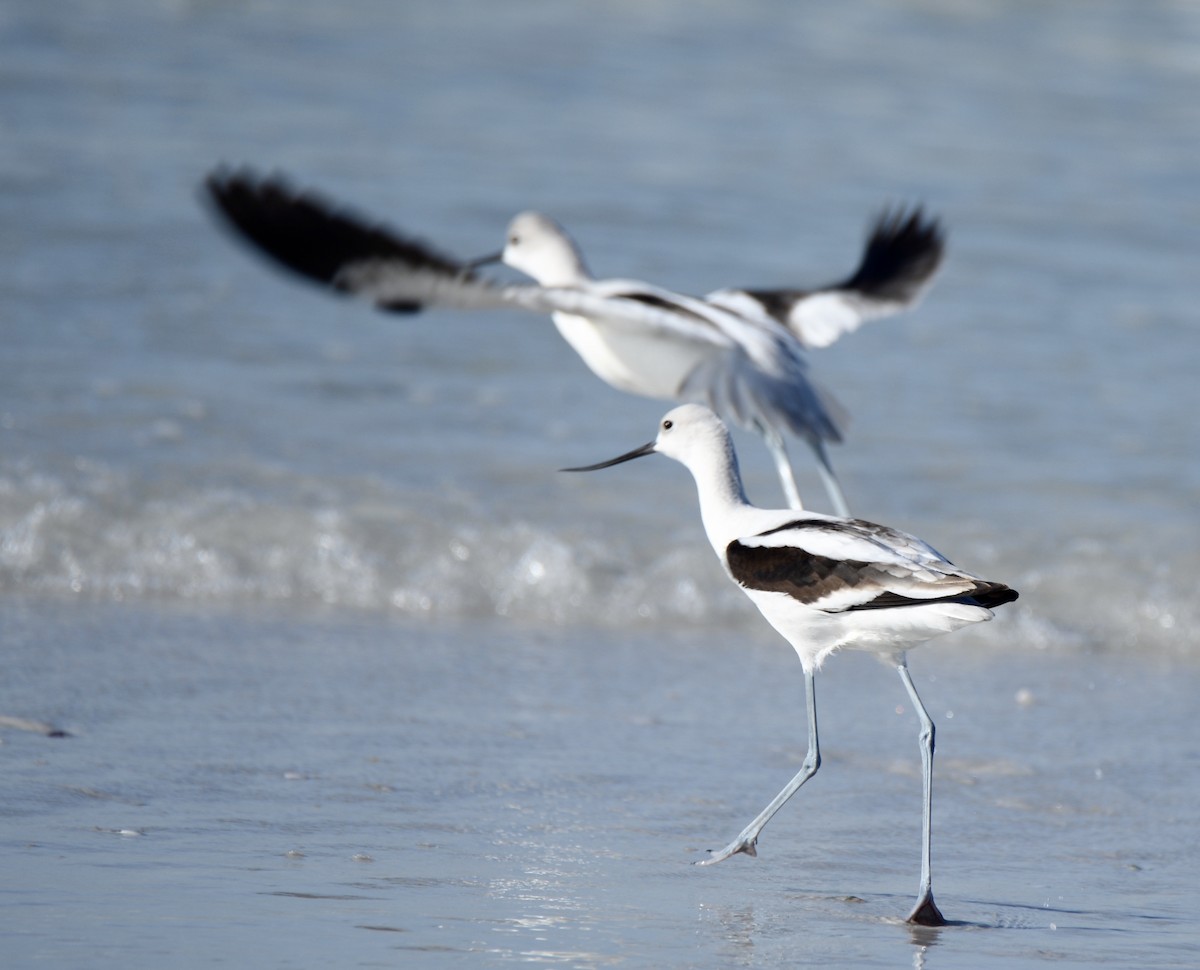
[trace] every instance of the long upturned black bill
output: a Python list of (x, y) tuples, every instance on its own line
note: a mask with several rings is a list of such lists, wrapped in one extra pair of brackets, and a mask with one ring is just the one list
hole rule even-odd
[(650, 442), (629, 452), (609, 460), (586, 466), (559, 469), (563, 472), (584, 472), (598, 470), (651, 454), (655, 454), (655, 441)]
[(502, 261), (504, 252), (500, 251), (486, 256), (470, 260), (463, 264), (463, 268), (472, 271), (482, 266), (494, 264)]

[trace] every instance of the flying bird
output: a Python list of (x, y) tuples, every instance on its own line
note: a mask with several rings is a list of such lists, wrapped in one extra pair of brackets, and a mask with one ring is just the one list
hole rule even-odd
[(754, 856), (762, 828), (820, 767), (814, 676), (828, 657), (843, 648), (871, 651), (894, 663), (918, 717), (923, 777), (922, 861), (918, 897), (907, 921), (922, 925), (946, 924), (933, 898), (930, 863), (932, 775), (935, 727), (918, 695), (908, 669), (906, 651), (924, 641), (974, 623), (992, 619), (994, 608), (1018, 599), (1016, 590), (958, 568), (924, 541), (894, 529), (861, 520), (793, 510), (770, 510), (752, 506), (745, 496), (733, 446), (726, 426), (710, 409), (692, 403), (673, 409), (662, 419), (654, 441), (611, 460), (563, 471), (591, 471), (659, 452), (684, 464), (695, 479), (704, 531), (726, 572), (798, 654), (805, 677), (809, 748), (799, 773), (731, 843), (699, 864), (714, 864), (740, 852)]
[[(760, 435), (769, 447), (789, 505), (803, 507), (784, 441), (788, 433), (810, 445), (835, 512), (847, 516), (848, 508), (825, 445), (842, 441), (843, 409), (809, 377), (805, 348), (826, 346), (866, 321), (912, 307), (920, 299), (942, 261), (944, 242), (941, 226), (918, 208), (885, 212), (874, 221), (857, 269), (842, 281), (813, 289), (720, 289), (700, 299), (633, 280), (593, 278), (575, 242), (559, 224), (541, 213), (523, 212), (510, 222), (502, 252), (463, 262), (309, 191), (295, 189), (286, 178), (219, 168), (205, 180), (205, 194), (224, 222), (246, 241), (284, 267), (334, 290), (371, 301), (382, 310), (409, 314), (431, 306), (472, 309), (505, 307), (550, 314), (559, 332), (596, 375), (620, 391), (666, 400), (703, 402), (729, 420)], [(498, 260), (526, 274), (538, 284), (500, 284), (479, 276), (478, 267)]]

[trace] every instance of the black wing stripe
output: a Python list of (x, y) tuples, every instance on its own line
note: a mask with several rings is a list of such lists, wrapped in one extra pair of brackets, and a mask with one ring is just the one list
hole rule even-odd
[(747, 546), (736, 540), (726, 548), (726, 557), (732, 577), (744, 587), (763, 591), (782, 592), (806, 604), (814, 604), (829, 594), (840, 589), (874, 584), (867, 563), (828, 558), (804, 552), (793, 547), (771, 547)]
[(653, 293), (628, 292), (617, 294), (620, 298), (630, 300), (691, 318), (712, 327), (714, 326), (713, 321), (704, 315), (676, 302)]
[(935, 603), (957, 603), (991, 609), (1018, 599), (1017, 591), (1000, 583), (981, 582), (969, 593), (930, 598), (917, 598), (891, 592), (884, 592), (869, 602), (850, 607), (847, 611), (927, 605)]
[(764, 537), (788, 530), (795, 529), (829, 530), (837, 527), (828, 522), (811, 518), (794, 520), (756, 534), (756, 537)]
[(800, 289), (786, 289), (766, 290), (746, 289), (742, 291), (759, 303), (767, 314), (781, 324), (787, 325), (792, 308), (799, 302), (812, 295), (817, 291)]

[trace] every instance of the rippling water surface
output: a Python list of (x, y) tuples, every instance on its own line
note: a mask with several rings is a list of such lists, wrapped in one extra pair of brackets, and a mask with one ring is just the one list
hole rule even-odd
[[(787, 916), (820, 898), (815, 962), (846, 936), (839, 873), (871, 887), (871, 861), (820, 854), (823, 889), (751, 868), (774, 896), (697, 898), (686, 866), (634, 900), (641, 915), (665, 899), (662, 923), (620, 920), (629, 867), (593, 850), (650, 828), (675, 862), (768, 796), (802, 738), (796, 664), (722, 575), (701, 533), (687, 473), (661, 459), (575, 479), (554, 469), (607, 457), (647, 441), (665, 404), (620, 395), (592, 377), (545, 320), (501, 313), (388, 318), (282, 277), (231, 243), (198, 203), (198, 183), (219, 162), (276, 169), (465, 257), (494, 251), (513, 212), (538, 207), (569, 226), (598, 274), (646, 278), (679, 290), (824, 283), (851, 270), (869, 218), (885, 204), (923, 202), (949, 229), (949, 260), (924, 305), (812, 354), (813, 371), (854, 416), (835, 460), (855, 512), (923, 535), (958, 562), (1022, 590), (1000, 619), (929, 651), (938, 664), (967, 664), (941, 706), (940, 756), (965, 758), (943, 810), (955, 847), (955, 892), (978, 924), (1047, 926), (1054, 918), (995, 907), (1072, 895), (1052, 886), (1024, 899), (1033, 851), (1009, 865), (1001, 848), (1070, 818), (1109, 819), (1116, 829), (1063, 828), (1060, 868), (1089, 889), (1075, 942), (988, 943), (997, 966), (1050, 960), (1174, 967), (1198, 938), (1193, 918), (1161, 937), (1121, 922), (1124, 898), (1195, 890), (1164, 841), (1195, 818), (1193, 785), (1144, 804), (1130, 778), (1161, 787), (1136, 739), (1153, 737), (1151, 762), (1192, 777), (1198, 750), (1176, 692), (1195, 675), (1200, 335), (1193, 294), (1200, 241), (1200, 12), (1189, 3), (619, 3), (615, 4), (121, 1), (104, 4), (11, 2), (0, 18), (0, 581), (11, 661), (0, 714), (63, 721), (75, 739), (15, 734), (4, 751), (31, 759), (10, 813), (6, 852), (23, 844), (20, 885), (46, 891), (10, 894), (5, 920), (42, 905), (102, 924), (108, 916), (70, 896), (77, 872), (48, 861), (96, 854), (92, 881), (138, 840), (95, 834), (156, 828), (145, 807), (184, 840), (130, 862), (138, 898), (153, 899), (156, 867), (178, 850), (189, 892), (221, 872), (192, 865), (228, 835), (243, 877), (255, 825), (266, 826), (264, 899), (291, 921), (299, 893), (356, 897), (349, 872), (323, 873), (304, 890), (276, 870), (303, 830), (283, 775), (330, 772), (269, 751), (273, 729), (294, 736), (300, 716), (267, 717), (290, 696), (320, 710), (323, 677), (343, 705), (303, 736), (312, 758), (344, 759), (356, 696), (387, 708), (371, 675), (393, 662), (436, 695), (407, 695), (414, 723), (372, 722), (387, 769), (353, 771), (351, 809), (314, 821), (315, 831), (352, 830), (374, 811), (412, 813), (415, 845), (454, 843), (453, 851), (379, 878), (365, 896), (434, 881), (396, 904), (428, 921), (416, 949), (436, 953), (436, 913), (461, 918), (484, 898), (511, 948), (453, 940), (447, 952), (585, 967), (629, 959), (625, 930), (655, 965), (777, 965), (799, 958)], [(678, 715), (695, 732), (717, 706), (716, 729), (757, 706), (750, 687), (773, 677), (774, 657), (791, 698), (713, 757), (688, 733), (669, 742), (616, 728)], [(608, 923), (599, 949), (583, 945), (590, 928), (546, 902), (520, 912), (495, 900), (532, 899), (545, 874), (513, 875), (507, 861), (527, 854), (588, 889), (577, 911)], [(147, 965), (138, 938), (179, 956), (169, 905), (108, 934), (104, 962)], [(387, 794), (438, 734), (452, 720), (460, 757), (483, 771)], [(916, 793), (885, 764), (860, 763), (837, 797)], [(778, 505), (778, 488), (757, 440), (737, 438), (753, 499)], [(266, 910), (199, 909), (245, 945), (273, 922)], [(257, 808), (223, 803), (221, 771), (270, 779)], [(945, 938), (894, 954), (872, 941), (848, 959), (868, 966), (935, 958)], [(22, 936), (26, 961), (89, 951), (49, 928)], [(225, 678), (248, 662), (247, 679), (272, 683), (291, 662), (300, 681), (231, 698)], [(855, 802), (839, 846), (898, 817)], [(480, 797), (520, 820), (489, 855)], [(884, 726), (900, 696), (884, 670), (864, 706)], [(509, 703), (478, 735), (464, 726), (492, 684)], [(868, 899), (872, 920), (904, 908), (911, 852), (903, 852), (896, 899)], [(1151, 861), (1114, 833), (1130, 809), (1157, 813), (1137, 826)], [(133, 747), (154, 773), (94, 777), (99, 758), (120, 766)], [(570, 810), (583, 813), (578, 842), (539, 841)], [(845, 722), (839, 744), (865, 763), (876, 742)], [(994, 892), (969, 878), (974, 842), (985, 842)], [(609, 736), (588, 779), (585, 713)], [(739, 679), (740, 649), (756, 657), (731, 698), (698, 685)], [(694, 768), (654, 789), (663, 753)], [(515, 662), (461, 674), (498, 643)], [(530, 757), (525, 788), (490, 763)], [(805, 493), (823, 509), (821, 486), (797, 446)], [(245, 712), (256, 711), (254, 753), (236, 752)], [(695, 780), (734, 766), (746, 792)], [(394, 927), (395, 913), (347, 912), (351, 924)], [(350, 660), (357, 688), (338, 682), (340, 649), (358, 643)], [(596, 693), (554, 702), (574, 674)], [(843, 691), (877, 669), (848, 660)], [(663, 808), (690, 799), (688, 806), (686, 837)], [(136, 730), (182, 736), (149, 752)], [(989, 838), (960, 826), (985, 805)], [(594, 834), (614, 805), (628, 829)], [(1025, 729), (1033, 763), (1007, 739)], [(608, 684), (588, 664), (611, 655)], [(838, 790), (830, 758), (820, 783)]]

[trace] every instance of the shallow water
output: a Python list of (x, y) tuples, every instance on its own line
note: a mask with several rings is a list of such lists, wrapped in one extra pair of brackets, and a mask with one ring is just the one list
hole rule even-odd
[[(553, 962), (565, 965), (1194, 965), (1197, 949), (1195, 672), (1200, 341), (1193, 293), (1200, 239), (1200, 12), (1189, 3), (845, 3), (817, 9), (774, 3), (506, 4), (251, 2), (7, 3), (0, 16), (0, 595), (5, 653), (0, 715), (63, 725), (62, 740), (0, 725), (7, 784), (0, 839), (9, 869), (0, 921), (22, 964), (173, 965)], [(855, 512), (919, 533), (963, 565), (1022, 591), (993, 622), (915, 653), (912, 670), (939, 723), (936, 880), (941, 904), (960, 925), (916, 941), (898, 924), (916, 884), (916, 736), (894, 674), (865, 657), (836, 657), (820, 680), (825, 768), (764, 834), (761, 856), (698, 871), (687, 863), (740, 829), (800, 763), (802, 685), (795, 659), (728, 583), (702, 539), (687, 473), (663, 460), (572, 478), (554, 472), (644, 443), (666, 405), (618, 394), (591, 377), (545, 321), (501, 313), (389, 318), (282, 278), (221, 235), (197, 200), (197, 184), (220, 161), (280, 170), (465, 257), (493, 251), (511, 214), (536, 206), (571, 228), (598, 274), (644, 277), (680, 290), (825, 283), (850, 271), (868, 218), (886, 203), (923, 201), (950, 229), (949, 261), (923, 306), (811, 355), (813, 371), (854, 416), (834, 459)], [(752, 498), (776, 505), (779, 492), (760, 444), (737, 437)], [(794, 448), (807, 498), (825, 507), (807, 456)]]
[(1197, 671), (1138, 668), (1119, 657), (1102, 664), (1037, 654), (1007, 662), (934, 647), (913, 656), (913, 672), (940, 727), (935, 794), (935, 888), (951, 927), (918, 932), (901, 924), (916, 890), (920, 809), (916, 725), (895, 675), (860, 654), (836, 659), (818, 679), (824, 766), (764, 832), (758, 858), (737, 857), (709, 870), (689, 865), (733, 836), (798, 767), (803, 754), (803, 689), (797, 661), (783, 644), (621, 633), (550, 635), (506, 625), (420, 626), (379, 619), (243, 617), (104, 607), (58, 614), (19, 611), (5, 626), (10, 677), (0, 691), (2, 709), (31, 704), (71, 738), (9, 732), (5, 739), (5, 922), (9, 965), (171, 966), (494, 965), (519, 962), (569, 966), (1192, 966), (1195, 954), (1194, 737), (1178, 728), (1193, 715)]

